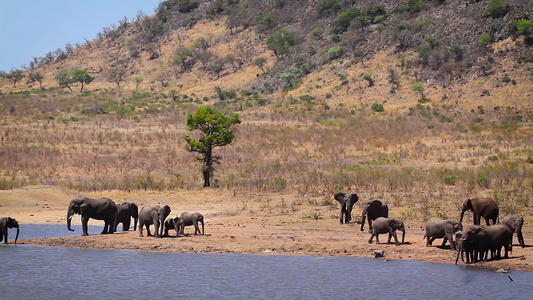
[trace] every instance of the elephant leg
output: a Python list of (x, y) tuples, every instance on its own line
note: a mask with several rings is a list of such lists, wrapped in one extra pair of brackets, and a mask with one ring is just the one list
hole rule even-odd
[(139, 222), (139, 237), (143, 237), (143, 227), (144, 225), (141, 219)]
[(129, 219), (122, 222), (123, 226), (122, 227), (122, 231), (129, 231), (130, 226), (131, 218), (127, 218)]
[(394, 232), (389, 232), (388, 244), (389, 242), (390, 244), (391, 237), (394, 237), (395, 243), (396, 245), (400, 245), (398, 241), (396, 231), (392, 231)]
[(474, 221), (474, 225), (480, 225), (480, 216), (474, 211), (473, 215)]
[(152, 236), (151, 231), (150, 233), (149, 225), (145, 225), (147, 233), (147, 236)]
[(369, 215), (368, 218), (369, 231), (372, 231), (373, 227), (372, 226), (372, 220)]
[(341, 205), (340, 216), (340, 224), (343, 224), (343, 218), (345, 214), (345, 205), (343, 204)]
[(345, 224), (347, 224), (351, 222), (351, 207), (349, 207), (346, 203), (345, 208)]
[(195, 223), (194, 221), (195, 232), (194, 234), (196, 235), (200, 233), (200, 231), (198, 225), (198, 221), (196, 221)]
[(375, 243), (379, 243), (378, 235), (374, 235), (374, 233), (372, 233), (370, 239), (368, 240), (368, 244), (369, 243), (371, 244), (373, 240), (374, 236), (376, 236), (376, 240), (377, 242)]
[(82, 227), (82, 236), (87, 236), (88, 234), (88, 223), (89, 217), (85, 216), (83, 216), (81, 217)]
[(444, 236), (443, 241), (441, 245), (441, 247), (444, 247), (446, 243), (448, 240), (448, 239), (449, 238), (445, 237)]
[(108, 226), (109, 228), (109, 223), (108, 221), (104, 221), (105, 223), (102, 231), (101, 234), (107, 234), (109, 231)]
[(435, 239), (435, 237), (430, 237), (432, 238), (428, 237), (428, 242), (427, 243), (430, 247)]
[(160, 228), (160, 226), (159, 222), (158, 222), (154, 224), (155, 229), (155, 233), (154, 236), (157, 237), (161, 237), (161, 235), (160, 230), (161, 232), (163, 228)]

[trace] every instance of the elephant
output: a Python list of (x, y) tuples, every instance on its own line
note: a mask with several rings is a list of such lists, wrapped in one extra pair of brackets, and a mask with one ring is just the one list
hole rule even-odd
[[(184, 235), (184, 227), (194, 225), (195, 229), (195, 235), (199, 234), (204, 235), (204, 218), (202, 214), (198, 212), (193, 213), (183, 212), (180, 216), (181, 219), (182, 217), (183, 223), (181, 226), (181, 230), (180, 231), (181, 235)], [(201, 234), (198, 226), (198, 222), (202, 223), (202, 227)]]
[(380, 200), (375, 199), (366, 202), (363, 204), (362, 213), (361, 231), (364, 231), (365, 218), (368, 218), (369, 232), (373, 231), (372, 230), (372, 221), (376, 220), (378, 217), (382, 217), (387, 218), (388, 216), (388, 208), (387, 204), (383, 204)]
[(351, 221), (351, 214), (353, 206), (359, 199), (358, 195), (354, 193), (350, 193), (338, 192), (334, 194), (334, 196), (335, 200), (339, 202), (341, 204), (340, 219), (340, 224), (343, 224), (343, 214), (344, 216), (344, 223), (347, 224)]
[(148, 236), (152, 236), (148, 227), (153, 224), (155, 228), (155, 232), (154, 236), (158, 237), (162, 237), (164, 229), (164, 224), (165, 220), (171, 211), (170, 207), (167, 205), (161, 207), (158, 205), (153, 206), (144, 206), (139, 213), (139, 237), (143, 237), (143, 226), (146, 226), (147, 234)]
[(459, 256), (460, 255), (463, 262), (465, 261), (464, 257), (465, 255), (463, 254), (466, 254), (466, 262), (469, 263), (473, 262), (474, 246), (474, 244), (463, 239), (464, 236), (465, 238), (465, 232), (461, 230), (462, 231), (457, 231), (455, 234), (455, 238), (456, 250), (458, 251), (456, 259), (455, 264), (457, 264)]
[(177, 216), (174, 218), (165, 219), (164, 236), (169, 236), (168, 231), (174, 229), (176, 232), (176, 236), (180, 236), (181, 232), (181, 228), (183, 225), (183, 220), (181, 217)]
[(109, 234), (114, 232), (116, 226), (117, 210), (117, 206), (111, 199), (107, 198), (94, 199), (90, 198), (77, 198), (70, 201), (67, 213), (67, 230), (74, 231), (71, 227), (71, 220), (74, 214), (78, 214), (81, 215), (82, 231), (83, 231), (82, 236), (88, 236), (88, 224), (89, 218), (91, 218), (104, 221), (105, 223), (102, 234)]
[[(511, 246), (513, 231), (506, 225), (500, 224), (490, 226), (478, 225), (469, 225), (466, 231), (464, 231), (459, 245), (460, 247), (457, 255), (456, 264), (459, 256), (464, 250), (467, 255), (467, 262), (469, 255), (472, 259), (471, 262), (475, 262), (488, 259), (488, 251), (491, 251), (491, 259), (501, 258), (501, 248), (503, 247), (505, 251), (504, 258), (508, 258), (508, 252), (512, 250), (512, 246)], [(468, 251), (463, 248), (466, 245), (468, 246)]]
[(430, 218), (426, 223), (426, 228), (424, 238), (427, 238), (426, 247), (431, 246), (433, 241), (437, 238), (444, 238), (441, 246), (442, 248), (448, 240), (449, 242), (450, 240), (451, 250), (455, 250), (456, 248), (453, 237), (457, 231), (462, 231), (462, 225), (458, 220), (452, 219), (443, 220), (439, 218)]
[(520, 245), (522, 248), (526, 247), (523, 236), (522, 232), (522, 228), (524, 221), (523, 217), (518, 215), (512, 215), (506, 217), (500, 221), (500, 224), (504, 224), (511, 228), (512, 232), (517, 234), (518, 241)]
[(493, 225), (494, 223), (495, 225), (499, 214), (499, 208), (497, 204), (493, 199), (489, 198), (469, 198), (464, 202), (460, 216), (460, 222), (462, 223), (465, 211), (469, 210), (473, 211), (473, 215), (474, 225), (481, 225), (480, 220), (482, 216), (485, 220), (488, 227), (490, 225), (489, 220), (492, 220)]
[(133, 230), (136, 231), (137, 229), (138, 216), (139, 212), (138, 207), (135, 203), (125, 202), (125, 203), (117, 205), (117, 220), (115, 226), (115, 233), (117, 230), (118, 224), (121, 223), (123, 224), (123, 231), (129, 231), (132, 216), (134, 220), (134, 226)]
[(379, 243), (379, 234), (389, 233), (389, 235), (387, 243), (390, 243), (392, 237), (394, 237), (396, 245), (400, 245), (397, 238), (396, 230), (400, 230), (403, 234), (402, 235), (402, 244), (404, 243), (405, 235), (405, 227), (403, 222), (399, 219), (391, 218), (380, 217), (374, 220), (374, 225), (372, 231), (371, 236), (368, 242), (372, 243), (373, 238), (376, 237), (376, 243)]
[(0, 243), (3, 239), (4, 240), (4, 244), (8, 244), (8, 228), (16, 228), (17, 232), (14, 243), (16, 244), (17, 241), (19, 236), (20, 229), (18, 221), (16, 219), (8, 217), (3, 217), (1, 218), (0, 219)]

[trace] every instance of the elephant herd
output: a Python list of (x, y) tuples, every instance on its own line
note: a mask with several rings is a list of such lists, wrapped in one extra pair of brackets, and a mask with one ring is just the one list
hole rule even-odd
[[(457, 250), (456, 264), (460, 256), (467, 263), (472, 263), (488, 259), (488, 253), (491, 252), (491, 259), (497, 259), (502, 258), (501, 249), (504, 248), (504, 258), (508, 258), (508, 252), (512, 250), (512, 238), (516, 232), (520, 246), (526, 247), (522, 233), (523, 217), (516, 215), (507, 216), (498, 223), (499, 208), (496, 202), (489, 198), (469, 198), (464, 202), (460, 215), (460, 220), (451, 219), (443, 220), (439, 218), (432, 218), (426, 222), (425, 232), (426, 246), (430, 247), (436, 238), (443, 238), (441, 248), (449, 241), (452, 250)], [(372, 243), (374, 236), (379, 243), (379, 234), (389, 234), (387, 244), (394, 238), (396, 246), (400, 244), (396, 234), (397, 229), (402, 232), (402, 244), (404, 243), (405, 233), (405, 225), (400, 219), (388, 218), (388, 206), (377, 199), (363, 202), (361, 217), (361, 231), (364, 231), (365, 219), (368, 220), (369, 231), (371, 236), (368, 242)], [(340, 219), (340, 224), (351, 222), (351, 209), (360, 198), (354, 193), (347, 193), (339, 192), (334, 194), (334, 198), (341, 204)], [(462, 222), (465, 211), (473, 211), (474, 225), (469, 225), (463, 230)], [(481, 217), (485, 220), (486, 225), (481, 225)]]
[[(195, 229), (195, 234), (204, 234), (204, 218), (199, 212), (191, 213), (185, 212), (175, 218), (167, 219), (171, 211), (170, 207), (167, 204), (162, 207), (158, 205), (152, 206), (145, 206), (139, 211), (138, 206), (133, 203), (127, 202), (117, 205), (109, 198), (92, 199), (90, 198), (78, 198), (70, 201), (67, 213), (67, 230), (75, 231), (71, 228), (71, 220), (74, 214), (79, 214), (81, 218), (83, 236), (88, 235), (88, 221), (90, 218), (104, 221), (104, 226), (102, 234), (112, 233), (117, 231), (118, 224), (122, 223), (122, 227), (123, 231), (129, 231), (132, 217), (134, 220), (133, 230), (136, 231), (138, 222), (139, 236), (143, 238), (143, 229), (146, 229), (147, 235), (157, 237), (168, 236), (168, 228), (175, 228), (177, 236), (184, 235), (184, 227), (194, 225)], [(150, 231), (150, 225), (154, 225), (154, 235)], [(202, 223), (202, 232), (199, 231), (198, 222)]]

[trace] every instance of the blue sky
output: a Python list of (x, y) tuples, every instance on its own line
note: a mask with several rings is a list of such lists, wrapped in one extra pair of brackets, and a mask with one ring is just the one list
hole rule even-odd
[(105, 27), (114, 24), (118, 25), (118, 21), (126, 17), (131, 21), (136, 17), (138, 11), (142, 10), (147, 15), (154, 15), (154, 9), (162, 0), (26, 0), (0, 0), (0, 71), (8, 72), (14, 68), (20, 68), (31, 61), (33, 57), (44, 57), (46, 53), (60, 48), (64, 49), (66, 44), (85, 43), (84, 38), (91, 40)]

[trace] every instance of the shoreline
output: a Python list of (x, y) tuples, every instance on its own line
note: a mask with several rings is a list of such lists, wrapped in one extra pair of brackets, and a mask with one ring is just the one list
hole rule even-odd
[[(417, 242), (407, 242), (399, 246), (384, 243), (374, 244), (354, 243), (351, 248), (340, 245), (325, 247), (319, 243), (315, 243), (304, 241), (293, 241), (290, 237), (275, 243), (270, 243), (267, 239), (257, 238), (257, 236), (248, 236), (220, 234), (209, 234), (195, 236), (191, 234), (180, 237), (173, 236), (160, 238), (150, 237), (138, 237), (138, 232), (128, 231), (111, 234), (91, 234), (87, 236), (75, 236), (27, 239), (19, 240), (18, 244), (84, 249), (113, 250), (125, 250), (149, 252), (176, 253), (244, 254), (257, 255), (296, 255), (321, 257), (325, 256), (344, 257), (359, 257), (374, 258), (374, 250), (385, 252), (385, 257), (375, 258), (386, 261), (390, 259), (401, 260), (412, 260), (451, 264), (455, 264), (456, 251), (452, 251), (448, 248), (439, 248), (440, 240), (435, 241), (434, 246), (426, 247)], [(533, 268), (525, 254), (530, 252), (531, 247), (522, 248), (518, 246), (513, 246), (513, 251), (508, 259), (503, 259), (472, 264), (467, 264), (459, 260), (458, 266), (480, 269), (497, 270), (502, 268), (508, 271), (514, 270), (532, 272)], [(411, 233), (411, 239), (414, 240), (423, 235)], [(255, 243), (245, 242), (251, 238)], [(357, 236), (364, 239), (366, 234)]]
[[(456, 252), (440, 246), (442, 239), (435, 240), (432, 247), (426, 247), (426, 241), (423, 237), (425, 227), (421, 218), (409, 218), (404, 221), (406, 228), (405, 245), (385, 244), (388, 235), (380, 235), (380, 243), (367, 243), (370, 236), (367, 225), (363, 233), (357, 221), (360, 217), (360, 208), (357, 203), (352, 213), (354, 223), (339, 225), (339, 207), (317, 205), (324, 197), (302, 200), (299, 194), (245, 195), (236, 196), (229, 191), (209, 189), (196, 191), (127, 193), (117, 191), (97, 192), (84, 195), (92, 198), (109, 197), (117, 203), (134, 202), (140, 207), (147, 205), (169, 205), (172, 210), (169, 218), (186, 211), (191, 212), (200, 211), (205, 217), (205, 236), (194, 236), (193, 226), (185, 227), (186, 237), (175, 237), (175, 231), (169, 231), (170, 238), (139, 237), (136, 231), (122, 231), (122, 225), (118, 226), (118, 233), (101, 235), (89, 226), (89, 236), (81, 236), (81, 231), (77, 228), (74, 236), (33, 239), (19, 239), (19, 243), (59, 247), (187, 253), (226, 253), (277, 255), (350, 256), (374, 258), (374, 250), (385, 251), (385, 259), (417, 260), (440, 263), (455, 263)], [(21, 225), (21, 235), (24, 231), (24, 224), (61, 225), (66, 227), (66, 213), (70, 199), (78, 197), (77, 193), (52, 187), (38, 187), (18, 190), (0, 191), (0, 205), (3, 215), (15, 218)], [(467, 265), (459, 260), (458, 264), (477, 268), (533, 271), (533, 247), (514, 246), (510, 258)], [(526, 244), (533, 244), (533, 226), (531, 226), (532, 213), (523, 213), (525, 220), (523, 231)], [(389, 213), (391, 217), (401, 217), (405, 207), (391, 206)], [(81, 225), (80, 218), (77, 214), (72, 220), (72, 225)], [(89, 225), (103, 225), (102, 221), (90, 219)], [(463, 225), (472, 222), (469, 215)], [(10, 244), (15, 237), (10, 235)]]

